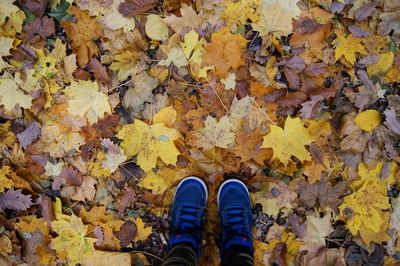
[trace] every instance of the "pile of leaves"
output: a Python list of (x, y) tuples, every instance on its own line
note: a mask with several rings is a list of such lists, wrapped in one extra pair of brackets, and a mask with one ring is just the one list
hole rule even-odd
[(159, 265), (165, 255), (169, 234), (169, 209), (176, 186), (184, 176), (197, 175), (206, 180), (210, 193), (204, 230), (203, 252), (200, 265), (218, 265), (219, 231), (215, 191), (224, 179), (238, 178), (248, 185), (254, 205), (254, 240), (256, 265), (395, 265), (400, 264), (400, 155), (400, 0), (195, 0), (0, 0), (0, 265), (57, 265)]

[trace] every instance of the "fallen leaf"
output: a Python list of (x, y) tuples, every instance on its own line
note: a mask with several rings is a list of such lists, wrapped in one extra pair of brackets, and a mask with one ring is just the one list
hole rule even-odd
[(177, 157), (180, 153), (173, 142), (180, 137), (178, 133), (175, 129), (168, 128), (161, 124), (149, 125), (139, 120), (135, 119), (133, 124), (124, 125), (122, 129), (118, 132), (117, 137), (123, 140), (121, 146), (124, 150), (128, 160), (137, 154), (137, 164), (146, 172), (156, 166), (157, 158), (159, 158), (165, 163), (175, 165), (177, 161)]
[(13, 188), (9, 188), (5, 193), (1, 193), (0, 196), (0, 209), (7, 209), (25, 211), (30, 208), (33, 204), (32, 202), (31, 195), (28, 195), (22, 194), (22, 189), (13, 190), (15, 189)]
[(146, 12), (151, 9), (155, 7), (157, 5), (157, 1), (155, 0), (126, 0), (120, 4), (119, 7), (119, 12), (126, 17), (132, 17), (139, 14)]
[(379, 112), (375, 110), (371, 109), (367, 110), (360, 113), (354, 118), (354, 122), (363, 130), (367, 132), (373, 131), (379, 127), (381, 123), (381, 117)]
[(337, 40), (336, 38), (334, 42), (336, 47), (335, 50), (335, 59), (338, 60), (343, 56), (347, 62), (349, 62), (353, 66), (356, 60), (356, 53), (365, 54), (366, 54), (366, 51), (364, 46), (359, 38), (354, 38), (351, 34), (347, 36), (348, 37), (342, 35), (338, 35)]
[(291, 118), (290, 116), (286, 118), (284, 129), (278, 126), (272, 125), (270, 127), (270, 132), (264, 137), (263, 141), (262, 148), (272, 148), (273, 152), (273, 158), (276, 158), (286, 166), (291, 159), (291, 155), (302, 161), (308, 160), (308, 161), (312, 160), (310, 154), (304, 146), (311, 144), (314, 140), (305, 127), (304, 127), (300, 118)]
[(77, 22), (64, 21), (60, 23), (65, 27), (67, 35), (72, 41), (72, 46), (74, 50), (77, 54), (77, 59), (79, 67), (84, 67), (89, 61), (93, 56), (98, 55), (99, 49), (94, 41), (101, 37), (102, 34), (101, 29), (96, 20), (91, 18), (87, 13), (81, 10), (75, 6), (70, 6), (68, 10), (69, 13), (75, 16)]
[(150, 226), (146, 227), (144, 223), (141, 218), (136, 218), (135, 220), (135, 224), (137, 229), (137, 233), (134, 239), (136, 241), (142, 240), (146, 240), (152, 233), (152, 227)]
[(21, 145), (21, 147), (25, 149), (25, 148), (37, 139), (40, 134), (41, 130), (41, 128), (40, 123), (39, 123), (35, 120), (30, 123), (30, 124), (24, 131), (16, 135)]
[(235, 133), (231, 132), (232, 125), (228, 116), (221, 117), (218, 122), (214, 117), (208, 116), (204, 122), (205, 126), (194, 133), (195, 140), (193, 142), (194, 145), (205, 150), (209, 150), (215, 147), (227, 148), (234, 143), (235, 139)]
[(169, 30), (166, 24), (165, 24), (160, 16), (153, 14), (151, 14), (147, 16), (147, 22), (146, 20), (145, 30), (148, 37), (154, 40), (163, 41), (167, 40), (169, 36)]
[(201, 62), (205, 65), (210, 65), (215, 66), (215, 74), (219, 77), (224, 77), (227, 75), (230, 68), (236, 69), (244, 64), (243, 55), (243, 50), (247, 43), (246, 39), (241, 36), (237, 34), (232, 34), (227, 27), (223, 27), (216, 32), (212, 33), (211, 38), (211, 43), (204, 44), (205, 53)]
[(111, 113), (111, 110), (107, 95), (99, 91), (99, 88), (97, 82), (85, 81), (79, 81), (77, 82), (72, 82), (69, 86), (64, 89), (64, 93), (72, 98), (69, 102), (68, 112), (73, 115), (83, 116), (87, 118), (90, 124), (96, 123), (100, 119), (104, 117), (104, 113)]

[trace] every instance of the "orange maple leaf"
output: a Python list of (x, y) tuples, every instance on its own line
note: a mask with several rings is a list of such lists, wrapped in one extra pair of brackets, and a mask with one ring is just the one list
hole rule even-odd
[(225, 77), (227, 74), (230, 68), (236, 69), (244, 64), (243, 55), (244, 49), (246, 45), (247, 41), (245, 38), (238, 34), (232, 34), (227, 27), (223, 27), (216, 32), (212, 33), (211, 39), (211, 43), (205, 44), (205, 53), (202, 59), (202, 63), (205, 65), (211, 65), (215, 66), (215, 74), (219, 77)]
[(94, 41), (101, 37), (102, 33), (100, 26), (95, 19), (93, 19), (84, 11), (75, 6), (71, 6), (68, 10), (69, 13), (75, 16), (76, 22), (74, 23), (67, 21), (61, 23), (65, 28), (67, 35), (71, 40), (72, 47), (77, 54), (77, 59), (78, 65), (82, 67), (86, 65), (93, 56), (98, 55), (99, 49)]

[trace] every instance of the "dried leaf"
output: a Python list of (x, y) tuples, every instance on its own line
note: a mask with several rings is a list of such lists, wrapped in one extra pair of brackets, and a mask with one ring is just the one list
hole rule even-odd
[(156, 6), (157, 6), (158, 2), (157, 0), (126, 0), (120, 4), (118, 9), (121, 14), (126, 17), (132, 17), (148, 11)]
[(0, 209), (8, 209), (15, 210), (24, 211), (31, 207), (33, 205), (31, 197), (31, 195), (28, 195), (22, 194), (22, 189), (13, 190), (15, 189), (13, 188), (12, 188), (3, 193), (0, 194)]
[(35, 120), (30, 123), (30, 124), (24, 131), (16, 135), (21, 145), (21, 147), (25, 149), (25, 148), (37, 139), (40, 134), (41, 130), (41, 127), (39, 123)]

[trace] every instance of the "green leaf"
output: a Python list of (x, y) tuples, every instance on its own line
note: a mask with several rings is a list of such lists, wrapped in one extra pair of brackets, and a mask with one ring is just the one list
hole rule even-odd
[(34, 17), (36, 16), (32, 14), (28, 9), (24, 8), (23, 11), (25, 15), (26, 18), (24, 22), (26, 24), (28, 24), (34, 21), (36, 17)]
[(67, 20), (73, 16), (67, 12), (68, 9), (70, 5), (66, 0), (61, 0), (60, 4), (55, 8), (48, 13), (49, 16), (54, 18), (58, 21), (65, 20)]

